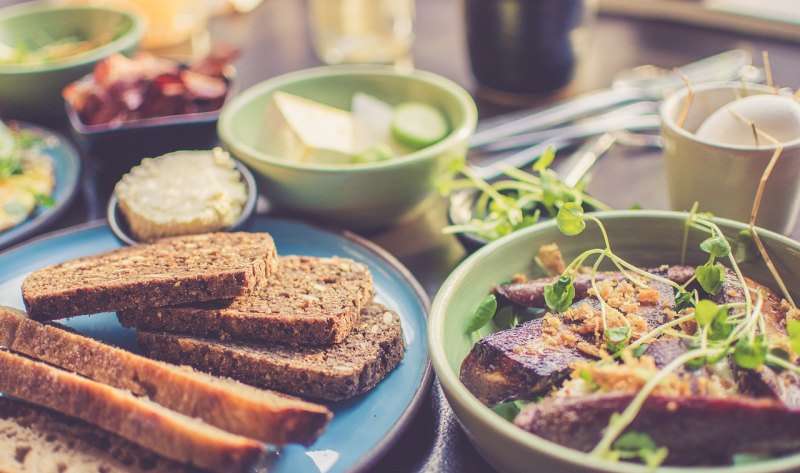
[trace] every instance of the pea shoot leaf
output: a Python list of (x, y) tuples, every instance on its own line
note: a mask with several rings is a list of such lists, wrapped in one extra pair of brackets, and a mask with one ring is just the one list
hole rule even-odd
[(648, 434), (633, 431), (629, 431), (619, 437), (613, 444), (613, 451), (619, 458), (626, 459), (639, 459), (647, 466), (654, 469), (661, 465), (668, 455), (668, 450), (664, 447), (659, 447)]
[(624, 347), (630, 336), (630, 328), (626, 326), (619, 327), (607, 328), (604, 333), (604, 337), (607, 341), (607, 347), (613, 354), (619, 351)]
[(496, 312), (497, 304), (496, 296), (494, 294), (490, 294), (480, 304), (473, 315), (465, 330), (468, 334), (476, 331), (488, 324)]
[(727, 339), (734, 329), (734, 324), (728, 321), (729, 309), (727, 305), (721, 305), (719, 308), (711, 323), (708, 336), (711, 341), (719, 341)]
[(676, 293), (675, 298), (675, 312), (680, 312), (685, 309), (692, 305), (693, 295), (696, 291), (689, 292), (685, 291), (681, 291)]
[(790, 344), (793, 351), (800, 354), (800, 320), (790, 320), (787, 324), (787, 331), (790, 338)]
[(736, 344), (734, 352), (734, 359), (740, 367), (748, 369), (755, 369), (765, 363), (768, 349), (765, 337), (762, 334), (754, 338), (753, 342), (750, 342), (747, 337), (743, 338)]
[(549, 146), (538, 159), (533, 165), (533, 170), (539, 172), (543, 171), (551, 165), (554, 160), (556, 153), (556, 148), (553, 146)]
[(545, 302), (550, 309), (556, 313), (564, 312), (571, 304), (575, 296), (575, 290), (572, 279), (567, 275), (563, 275), (554, 283), (545, 287), (544, 292)]
[(633, 356), (637, 358), (641, 357), (647, 350), (649, 348), (649, 344), (643, 343), (645, 344), (640, 345), (633, 350)]
[(574, 202), (567, 202), (559, 210), (556, 218), (558, 227), (561, 232), (568, 236), (574, 236), (579, 234), (585, 229), (584, 212), (582, 207), (578, 204)]
[(719, 306), (712, 301), (703, 299), (696, 304), (695, 311), (695, 318), (699, 326), (704, 328), (710, 325), (719, 311)]
[[(772, 357), (778, 358), (788, 362), (790, 360), (790, 356), (789, 352), (782, 348), (775, 347), (769, 350), (769, 355)], [(779, 364), (768, 361), (765, 363), (777, 372), (782, 372), (785, 368)]]
[(724, 269), (721, 264), (714, 264), (709, 261), (709, 262), (696, 268), (696, 277), (703, 290), (710, 294), (717, 294), (722, 288)]
[(700, 244), (700, 248), (704, 251), (717, 258), (727, 256), (731, 251), (731, 247), (727, 240), (722, 235), (712, 236), (705, 240)]

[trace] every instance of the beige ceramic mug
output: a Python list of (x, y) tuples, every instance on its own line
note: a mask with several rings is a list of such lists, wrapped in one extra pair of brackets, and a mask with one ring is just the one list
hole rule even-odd
[[(693, 87), (694, 97), (682, 128), (676, 125), (687, 95), (686, 89), (676, 92), (664, 101), (661, 107), (661, 135), (663, 140), (666, 174), (671, 206), (674, 210), (689, 210), (696, 200), (701, 211), (711, 212), (716, 216), (748, 222), (760, 179), (775, 150), (775, 145), (755, 147), (715, 144), (697, 137), (695, 132), (707, 117), (726, 104), (744, 96), (773, 93), (773, 88), (761, 85), (748, 84), (744, 89), (741, 83), (712, 83)], [(800, 138), (783, 144), (784, 148), (766, 184), (756, 223), (762, 227), (786, 234), (793, 230), (800, 208)]]

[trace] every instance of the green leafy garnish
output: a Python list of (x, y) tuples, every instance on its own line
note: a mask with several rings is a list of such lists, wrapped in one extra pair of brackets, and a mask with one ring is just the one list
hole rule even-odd
[(575, 289), (571, 277), (564, 275), (559, 278), (556, 282), (544, 287), (544, 296), (547, 306), (556, 313), (564, 312), (571, 304), (575, 296)]
[(719, 235), (717, 236), (712, 236), (705, 240), (700, 244), (700, 248), (714, 257), (722, 257), (726, 256), (730, 253), (731, 249), (730, 245), (726, 239), (723, 236)]
[(709, 262), (696, 268), (696, 277), (703, 290), (710, 294), (716, 294), (721, 290), (723, 280), (724, 268), (720, 263), (715, 264)]
[(676, 293), (675, 298), (675, 312), (680, 312), (685, 309), (692, 305), (694, 291), (690, 292), (681, 290)]
[(644, 464), (650, 468), (656, 468), (661, 465), (668, 455), (668, 450), (664, 447), (659, 447), (648, 434), (633, 431), (629, 431), (619, 437), (613, 445), (613, 450), (609, 453), (613, 456), (622, 459), (636, 459), (641, 460)]
[(755, 337), (752, 342), (746, 338), (741, 338), (736, 345), (734, 351), (734, 360), (740, 367), (748, 369), (753, 369), (757, 368), (766, 362), (768, 349), (765, 336), (763, 334)]
[(696, 304), (695, 311), (695, 318), (699, 326), (704, 328), (710, 325), (717, 315), (719, 311), (719, 306), (710, 300), (701, 300)]
[(495, 326), (502, 330), (505, 329), (512, 328), (519, 323), (519, 319), (517, 315), (516, 315), (512, 306), (508, 305), (497, 311), (493, 317), (493, 321)]
[(621, 327), (607, 328), (604, 332), (604, 337), (607, 342), (607, 346), (610, 352), (615, 353), (620, 351), (626, 344), (630, 337), (630, 328), (626, 326)]
[(728, 321), (729, 309), (726, 305), (718, 307), (717, 313), (715, 314), (710, 326), (709, 331), (708, 338), (713, 341), (722, 341), (727, 339), (731, 334), (734, 328), (734, 324)]
[(448, 182), (440, 182), (436, 185), (441, 193), (448, 194), (464, 189), (474, 189), (478, 194), (472, 207), (471, 217), (468, 222), (447, 226), (442, 230), (446, 233), (471, 233), (480, 238), (491, 241), (538, 222), (543, 219), (556, 217), (560, 208), (567, 203), (574, 203), (587, 209), (598, 210), (609, 210), (607, 205), (585, 194), (581, 184), (572, 187), (565, 184), (552, 169), (548, 168), (555, 155), (555, 150), (550, 147), (533, 166), (533, 173), (509, 167), (503, 169), (504, 178), (490, 183), (483, 179), (468, 166), (462, 163), (453, 169), (453, 175), (460, 173), (464, 178), (452, 179)]
[(646, 352), (649, 347), (649, 344), (642, 344), (633, 349), (632, 353), (635, 358), (639, 358), (640, 357)]
[(564, 204), (559, 210), (556, 218), (558, 227), (561, 232), (568, 236), (574, 236), (579, 234), (585, 229), (586, 225), (583, 217), (584, 211), (582, 207), (578, 204), (573, 202), (569, 202)]
[(556, 150), (554, 146), (549, 146), (533, 165), (532, 168), (534, 171), (541, 172), (548, 168), (553, 162), (556, 154)]
[(793, 351), (800, 354), (800, 320), (793, 320), (795, 319), (787, 321), (787, 331), (790, 338), (790, 344)]
[(43, 207), (52, 207), (55, 203), (55, 199), (51, 196), (36, 193), (34, 196), (37, 204)]
[(468, 334), (476, 331), (488, 324), (491, 320), (495, 313), (497, 308), (497, 302), (495, 294), (491, 294), (485, 298), (478, 307), (472, 317), (465, 330)]

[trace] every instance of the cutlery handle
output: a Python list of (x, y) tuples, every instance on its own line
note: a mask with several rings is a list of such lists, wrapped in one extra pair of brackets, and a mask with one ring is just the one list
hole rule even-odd
[(503, 117), (503, 122), (496, 125), (489, 124), (487, 128), (477, 132), (470, 141), (470, 148), (479, 148), (500, 138), (525, 132), (541, 130), (578, 119), (585, 116), (596, 113), (605, 109), (626, 103), (650, 98), (643, 90), (631, 89), (608, 89), (588, 94), (564, 101), (554, 106), (544, 108), (532, 113), (526, 111), (518, 117), (508, 120), (507, 116)]

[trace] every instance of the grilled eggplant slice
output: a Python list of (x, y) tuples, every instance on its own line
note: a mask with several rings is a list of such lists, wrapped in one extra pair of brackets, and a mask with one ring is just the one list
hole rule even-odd
[[(740, 396), (720, 398), (695, 396), (679, 397), (653, 395), (648, 398), (628, 430), (648, 434), (657, 445), (665, 447), (670, 451), (665, 463), (675, 465), (730, 464), (732, 454), (739, 453), (755, 453), (773, 456), (800, 450), (800, 410), (787, 408), (782, 402), (771, 399), (756, 399)], [(582, 397), (553, 397), (525, 407), (514, 421), (517, 426), (538, 436), (570, 448), (588, 452), (599, 442), (612, 414), (623, 411), (633, 398), (634, 394), (596, 394)]]
[[(571, 308), (558, 316), (557, 324), (565, 327), (573, 340), (569, 343), (561, 343), (559, 338), (547, 334), (548, 316), (527, 322), (510, 329), (494, 333), (478, 341), (462, 363), (460, 377), (465, 386), (480, 400), (488, 406), (512, 400), (532, 398), (542, 394), (561, 383), (569, 374), (570, 366), (577, 361), (590, 360), (601, 354), (601, 350), (596, 348), (596, 331), (582, 330), (575, 322), (564, 315), (587, 304), (595, 311), (599, 311), (599, 301), (593, 297), (588, 297), (572, 304)], [(640, 305), (637, 312), (646, 323), (646, 329), (650, 330), (666, 322), (666, 311), (676, 307), (671, 286), (657, 282), (650, 282), (649, 288), (658, 292), (657, 302)], [(624, 277), (619, 273), (606, 273), (606, 279), (620, 280)]]
[[(546, 306), (544, 298), (544, 288), (557, 280), (558, 276), (533, 279), (521, 282), (510, 283), (496, 287), (494, 291), (496, 295), (500, 296), (512, 303), (523, 307), (542, 308)], [(651, 273), (665, 277), (678, 284), (683, 284), (694, 275), (695, 269), (689, 266), (676, 265), (664, 269), (660, 268), (645, 270)], [(580, 300), (586, 298), (591, 284), (590, 274), (579, 274), (574, 277), (575, 300)], [(618, 280), (624, 276), (619, 272), (598, 272), (595, 277), (597, 282), (609, 279)]]

